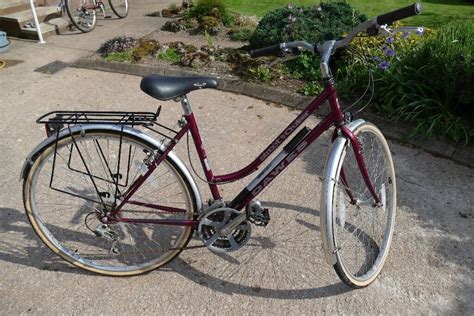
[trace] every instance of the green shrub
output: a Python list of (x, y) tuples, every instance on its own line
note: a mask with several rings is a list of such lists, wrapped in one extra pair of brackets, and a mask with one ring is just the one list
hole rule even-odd
[(196, 18), (200, 24), (203, 22), (203, 18), (208, 17), (212, 17), (217, 19), (222, 22), (225, 26), (229, 26), (233, 24), (233, 19), (232, 15), (228, 12), (227, 8), (223, 0), (198, 0), (196, 4), (189, 10), (188, 14), (188, 18)]
[(311, 96), (320, 94), (323, 90), (323, 86), (318, 82), (316, 81), (312, 81), (314, 82), (310, 82), (303, 87), (299, 92), (305, 95), (307, 95)]
[(252, 29), (246, 28), (236, 28), (232, 29), (228, 32), (229, 38), (233, 41), (248, 41), (252, 35), (253, 31)]
[(271, 80), (272, 78), (271, 69), (267, 66), (262, 65), (260, 66), (252, 67), (248, 69), (248, 75), (251, 80), (262, 82), (267, 82)]
[(209, 47), (213, 47), (213, 39), (211, 34), (206, 31), (204, 33), (204, 37), (206, 40), (208, 48)]
[(108, 40), (101, 45), (98, 51), (99, 54), (103, 57), (110, 53), (121, 52), (127, 51), (132, 48), (136, 47), (138, 44), (138, 39), (134, 38), (135, 37), (123, 36), (119, 36)]
[(167, 48), (166, 50), (158, 54), (158, 59), (166, 61), (173, 63), (177, 63), (180, 61), (180, 57), (178, 53), (175, 49), (171, 48)]
[(297, 79), (300, 79), (308, 81), (316, 81), (321, 79), (320, 64), (320, 58), (316, 55), (311, 53), (305, 52), (296, 59), (291, 61), (287, 62), (287, 66), (290, 70), (291, 74)]
[(427, 40), (414, 55), (408, 56), (400, 62), (401, 71), (396, 73), (394, 79), (401, 81), (412, 80), (418, 91), (414, 91), (414, 87), (409, 87), (404, 84), (404, 93), (409, 94), (397, 104), (393, 104), (390, 110), (394, 110), (394, 116), (417, 124), (417, 130), (429, 136), (435, 133), (456, 141), (463, 140), (467, 143), (474, 134), (474, 100), (473, 96), (474, 68), (474, 20), (466, 20), (452, 23), (442, 28), (432, 37)]
[[(339, 88), (345, 95), (358, 95), (366, 89), (368, 78), (368, 71), (371, 70), (376, 78), (389, 74), (393, 67), (389, 68), (387, 72), (379, 68), (381, 62), (386, 62), (395, 66), (397, 62), (409, 56), (413, 56), (420, 48), (423, 40), (432, 35), (431, 29), (425, 29), (424, 36), (411, 35), (407, 36), (398, 32), (395, 36), (388, 39), (381, 36), (361, 37), (356, 37), (352, 42), (347, 50), (343, 51), (339, 59), (332, 63), (331, 66), (336, 76)], [(396, 53), (392, 56), (388, 56), (384, 53), (389, 49)], [(400, 27), (400, 23), (393, 26)]]
[(341, 38), (342, 34), (349, 31), (356, 25), (361, 22), (366, 20), (366, 17), (353, 10), (349, 4), (341, 2), (335, 3), (322, 3), (318, 6), (309, 7), (289, 6), (280, 8), (270, 12), (263, 17), (249, 41), (252, 48), (259, 48), (283, 42), (298, 40), (304, 40), (313, 43), (317, 43), (327, 40)]
[(127, 49), (129, 50), (118, 52), (112, 52), (105, 55), (104, 58), (105, 60), (110, 61), (123, 62), (127, 62), (132, 60), (133, 49)]
[[(365, 16), (353, 10), (349, 4), (341, 2), (335, 3), (322, 3), (318, 6), (308, 7), (298, 7), (288, 6), (269, 12), (259, 23), (249, 41), (252, 48), (259, 48), (283, 42), (298, 40), (303, 40), (312, 43), (318, 43), (326, 40), (342, 38), (344, 33), (349, 31), (360, 22), (366, 20)], [(317, 80), (321, 79), (319, 67), (319, 56), (309, 53), (304, 53), (297, 59), (287, 63), (287, 67), (292, 76), (296, 78), (312, 82), (307, 88), (303, 89), (305, 94), (311, 94), (321, 90), (318, 86)]]
[(155, 56), (156, 52), (157, 53), (161, 46), (160, 46), (159, 42), (153, 39), (140, 39), (139, 42), (138, 46), (134, 48), (132, 55), (132, 60), (136, 62), (140, 61), (144, 58), (151, 56)]
[(216, 17), (210, 16), (203, 16), (200, 23), (202, 27), (206, 30), (210, 30), (211, 29), (219, 26), (220, 22)]
[[(440, 29), (434, 34), (422, 40), (413, 36), (408, 42), (398, 39), (393, 44), (397, 55), (388, 60), (393, 64), (385, 71), (379, 69), (376, 64), (371, 64), (375, 80), (375, 91), (374, 102), (377, 111), (391, 118), (410, 122), (414, 127), (413, 134), (417, 133), (429, 137), (437, 135), (450, 140), (468, 142), (474, 135), (474, 101), (472, 87), (474, 67), (473, 59), (474, 45), (474, 20), (452, 23)], [(354, 54), (345, 65), (339, 69), (338, 76), (340, 86), (347, 92), (361, 93), (366, 88), (368, 75), (367, 68)], [(368, 54), (377, 57), (376, 50), (368, 47)]]

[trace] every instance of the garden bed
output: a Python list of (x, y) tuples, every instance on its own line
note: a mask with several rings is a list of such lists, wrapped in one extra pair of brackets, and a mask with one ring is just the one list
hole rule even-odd
[[(184, 10), (171, 7), (175, 15), (167, 24), (182, 25), (171, 32), (157, 31), (140, 40), (120, 37), (106, 42), (98, 52), (105, 61), (123, 63), (125, 69), (155, 69), (157, 73), (178, 74), (195, 74), (219, 77), (225, 82), (226, 90), (250, 95), (300, 108), (310, 100), (307, 96), (317, 95), (322, 89), (318, 57), (311, 54), (302, 54), (288, 63), (279, 62), (275, 57), (252, 59), (248, 53), (250, 46), (254, 49), (297, 39), (304, 39), (314, 43), (339, 37), (367, 17), (353, 11), (346, 3), (322, 3), (318, 6), (308, 8), (296, 7), (290, 5), (268, 13), (259, 23), (249, 39), (249, 43), (230, 41), (228, 21), (246, 21), (244, 16), (226, 13), (221, 0), (198, 0), (196, 8)], [(414, 137), (417, 133), (429, 138), (436, 135), (452, 141), (467, 144), (474, 135), (474, 129), (468, 118), (473, 112), (467, 104), (472, 101), (472, 93), (466, 87), (466, 81), (456, 75), (451, 86), (437, 79), (447, 78), (454, 73), (468, 78), (472, 67), (467, 53), (472, 45), (473, 22), (463, 22), (458, 25), (451, 25), (438, 33), (428, 32), (428, 36), (401, 34), (389, 38), (363, 37), (355, 40), (350, 49), (336, 54), (333, 58), (332, 66), (341, 95), (349, 96), (341, 103), (346, 104), (364, 94), (365, 98), (358, 105), (371, 104), (369, 111), (380, 114), (392, 120), (409, 122), (412, 131), (407, 130), (404, 136)], [(453, 157), (455, 144), (443, 152), (442, 156)], [(447, 63), (458, 70), (439, 72)], [(368, 77), (373, 90), (373, 95), (368, 89)], [(201, 16), (192, 14), (195, 10), (201, 12)], [(458, 59), (454, 56), (462, 56), (465, 60)], [(449, 38), (455, 35), (455, 41)]]
[[(269, 58), (256, 60), (251, 58), (245, 48), (236, 48), (228, 43), (223, 43), (228, 47), (216, 46), (210, 42), (206, 42), (205, 38), (198, 38), (184, 34), (180, 35), (183, 40), (191, 39), (186, 44), (181, 41), (176, 41), (160, 43), (156, 39), (163, 39), (162, 31), (157, 31), (139, 40), (121, 37), (111, 41), (117, 43), (108, 45), (114, 50), (128, 40), (134, 43), (118, 52), (111, 52), (102, 49), (99, 54), (107, 61), (111, 61), (147, 65), (152, 67), (167, 68), (176, 70), (180, 69), (206, 76), (212, 76), (234, 80), (239, 80), (258, 83), (279, 89), (295, 92), (302, 91), (308, 82), (294, 78), (282, 68), (271, 68), (265, 65), (276, 58)], [(196, 43), (201, 46), (189, 44), (191, 42)]]

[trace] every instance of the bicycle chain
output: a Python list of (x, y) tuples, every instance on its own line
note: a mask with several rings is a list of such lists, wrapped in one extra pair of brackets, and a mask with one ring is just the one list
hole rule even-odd
[(153, 211), (135, 210), (120, 210), (121, 213), (128, 212), (136, 213), (153, 214), (159, 214), (163, 213), (168, 214), (178, 214), (176, 213), (183, 214), (187, 214), (186, 212), (184, 213), (160, 210), (161, 211)]
[[(134, 210), (121, 210), (122, 213), (127, 213), (125, 212), (131, 213), (152, 214), (162, 213), (171, 214), (176, 214), (176, 212), (164, 211), (154, 211)], [(140, 253), (144, 254), (151, 253), (157, 253), (160, 251), (156, 250), (148, 250), (144, 249), (136, 252), (121, 252), (116, 255), (123, 255)], [(169, 249), (170, 250), (184, 250), (188, 249), (201, 248), (206, 247), (203, 245), (199, 245), (201, 246), (184, 247), (180, 247), (178, 248), (174, 247)], [(119, 223), (121, 222), (116, 222)]]

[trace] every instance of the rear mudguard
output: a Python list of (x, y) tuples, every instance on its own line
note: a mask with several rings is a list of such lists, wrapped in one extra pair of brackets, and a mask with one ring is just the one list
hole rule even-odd
[[(61, 138), (69, 134), (78, 132), (85, 133), (89, 130), (111, 130), (121, 132), (125, 135), (129, 135), (143, 140), (155, 146), (164, 152), (164, 145), (160, 142), (147, 135), (139, 130), (127, 126), (100, 124), (88, 124), (86, 125), (76, 125), (69, 128), (66, 128), (59, 132), (59, 136), (55, 134), (44, 140), (38, 145), (33, 150), (26, 159), (21, 171), (20, 180), (26, 179), (33, 163), (43, 150), (56, 141), (57, 137)], [(197, 211), (200, 213), (202, 209), (202, 197), (198, 187), (190, 172), (185, 165), (175, 153), (172, 151), (167, 155), (181, 171), (187, 181), (188, 181), (196, 199)]]

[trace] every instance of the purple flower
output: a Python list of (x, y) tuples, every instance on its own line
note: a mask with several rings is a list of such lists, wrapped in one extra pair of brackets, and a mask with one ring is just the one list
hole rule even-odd
[(407, 39), (409, 36), (409, 32), (403, 32), (402, 36), (400, 37), (403, 39)]
[(378, 56), (374, 56), (373, 55), (372, 60), (376, 62), (380, 62), (381, 60)]
[(381, 61), (383, 62), (379, 63), (378, 68), (384, 71), (385, 71), (390, 67), (391, 63), (388, 61)]
[(395, 41), (394, 37), (390, 36), (391, 37), (387, 37), (386, 42), (387, 44), (391, 44)]
[(388, 57), (391, 57), (395, 56), (395, 51), (389, 47), (388, 46), (384, 46), (382, 49), (383, 53)]

